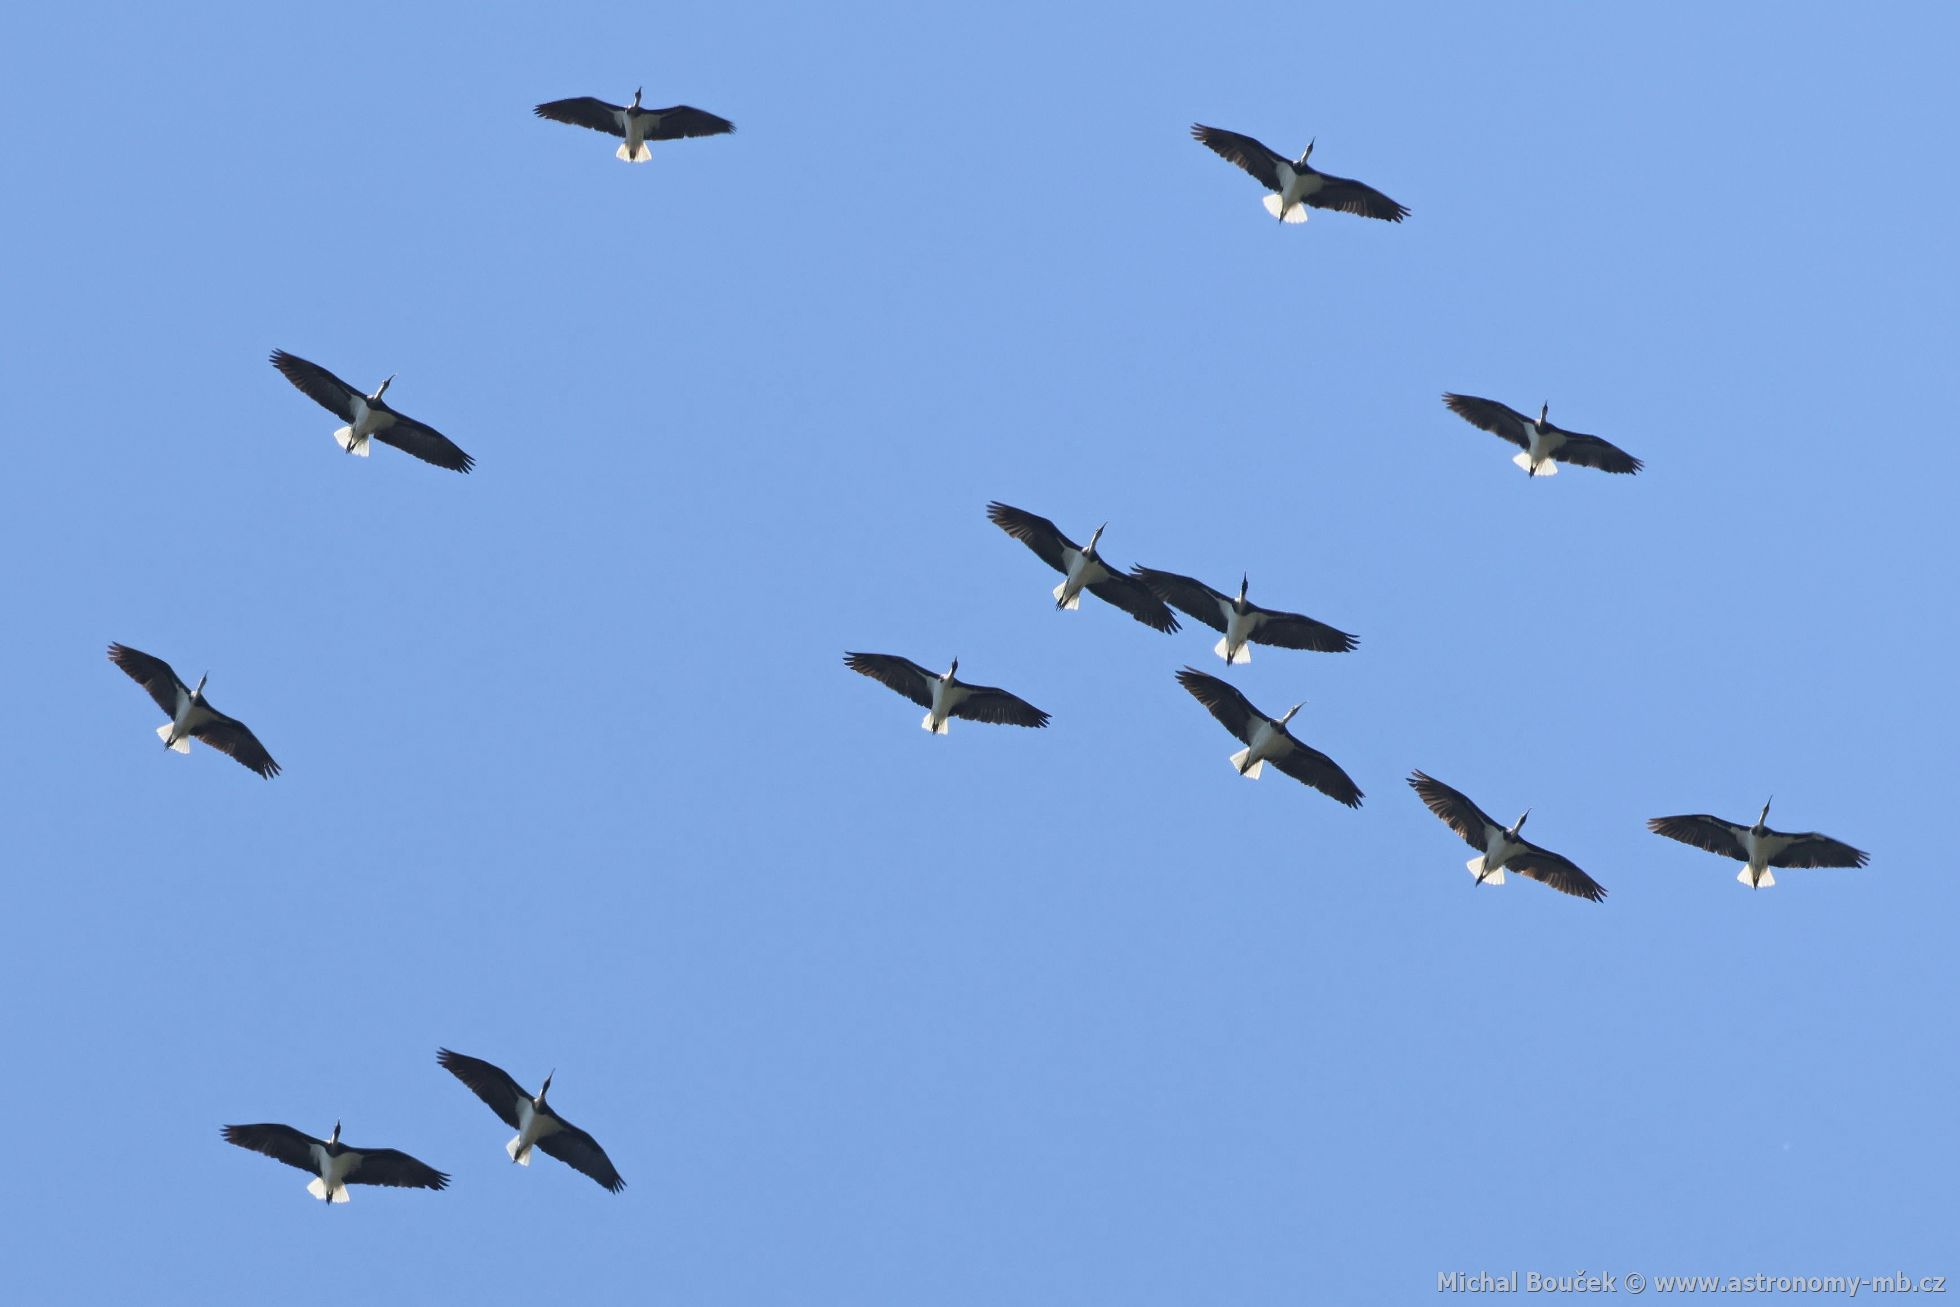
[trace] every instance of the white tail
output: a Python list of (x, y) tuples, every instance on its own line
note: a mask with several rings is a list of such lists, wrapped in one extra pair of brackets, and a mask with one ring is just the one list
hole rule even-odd
[(1227, 637), (1222, 637), (1214, 646), (1214, 652), (1227, 661), (1231, 665), (1248, 664), (1251, 660), (1248, 644), (1241, 644), (1236, 651), (1229, 651), (1228, 641)]
[(519, 1147), (521, 1136), (515, 1137), (506, 1144), (507, 1153), (515, 1163), (529, 1167), (531, 1160), (532, 1146)]
[(922, 728), (937, 735), (948, 735), (948, 728), (946, 719), (936, 719), (930, 711), (922, 721)]
[(368, 457), (370, 453), (370, 438), (365, 436), (357, 440), (353, 439), (353, 431), (351, 427), (341, 427), (333, 433), (335, 441), (340, 448), (358, 457)]
[(650, 148), (643, 142), (635, 147), (629, 148), (628, 144), (623, 144), (616, 149), (616, 158), (625, 161), (635, 163), (644, 163), (651, 162), (652, 156)]
[(1478, 877), (1481, 883), (1500, 885), (1505, 882), (1505, 873), (1502, 867), (1485, 875), (1486, 859), (1483, 854), (1471, 859), (1465, 865), (1472, 875)]
[(1051, 591), (1051, 595), (1055, 598), (1062, 609), (1069, 611), (1079, 610), (1080, 604), (1080, 591), (1064, 596), (1068, 588), (1068, 584), (1066, 580)]
[(1249, 747), (1236, 752), (1229, 760), (1235, 770), (1240, 770), (1242, 775), (1248, 779), (1255, 780), (1259, 778), (1265, 764), (1264, 758), (1256, 762), (1248, 768), (1243, 766), (1251, 751)]
[(1773, 875), (1768, 868), (1764, 868), (1759, 878), (1752, 878), (1751, 868), (1745, 865), (1737, 875), (1738, 881), (1753, 888), (1764, 888), (1773, 887), (1776, 883)]
[(173, 723), (166, 723), (156, 728), (156, 732), (160, 739), (164, 740), (172, 750), (187, 755), (190, 751), (188, 735), (173, 742), (169, 739), (173, 728)]
[(1263, 199), (1263, 205), (1268, 213), (1288, 224), (1300, 224), (1308, 221), (1309, 213), (1307, 206), (1302, 203), (1297, 203), (1282, 216), (1281, 209), (1281, 196), (1275, 193), (1268, 193)]
[(1534, 470), (1532, 455), (1526, 450), (1513, 457), (1511, 461), (1529, 474), (1541, 477), (1549, 477), (1557, 474), (1557, 464), (1548, 458), (1539, 462)]
[(316, 1198), (334, 1203), (345, 1203), (349, 1202), (349, 1196), (344, 1185), (333, 1190), (330, 1198), (323, 1179), (316, 1177), (307, 1184), (307, 1191)]

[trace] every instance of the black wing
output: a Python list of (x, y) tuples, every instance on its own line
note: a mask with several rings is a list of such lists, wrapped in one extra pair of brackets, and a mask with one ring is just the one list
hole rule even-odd
[(1411, 773), (1408, 782), (1432, 813), (1477, 851), (1484, 851), (1486, 827), (1499, 825), (1459, 791), (1417, 770)]
[(280, 350), (273, 350), (269, 361), (299, 390), (344, 421), (353, 422), (352, 397), (365, 395), (327, 370), (309, 361)]
[(1177, 619), (1163, 601), (1143, 582), (1130, 575), (1112, 572), (1108, 579), (1090, 584), (1086, 588), (1098, 597), (1128, 613), (1141, 623), (1163, 633), (1173, 633), (1179, 629)]
[(1603, 901), (1607, 891), (1575, 864), (1563, 856), (1527, 843), (1525, 852), (1513, 856), (1507, 863), (1509, 868), (1564, 893), (1596, 902)]
[(1322, 652), (1352, 652), (1358, 643), (1356, 637), (1317, 620), (1298, 614), (1256, 609), (1262, 620), (1257, 621), (1247, 637), (1251, 642), (1277, 647)]
[(995, 687), (967, 685), (968, 696), (950, 709), (950, 716), (991, 724), (1006, 724), (1037, 728), (1046, 727), (1051, 716), (1015, 695)]
[(1320, 172), (1324, 184), (1304, 199), (1309, 206), (1399, 223), (1410, 213), (1409, 209), (1372, 187), (1360, 182)]
[(1564, 442), (1551, 453), (1554, 460), (1576, 466), (1597, 469), (1611, 473), (1632, 474), (1639, 472), (1644, 465), (1640, 459), (1635, 458), (1604, 439), (1594, 436), (1563, 431)]
[(166, 662), (153, 656), (117, 643), (110, 643), (107, 657), (147, 691), (159, 708), (174, 719), (179, 691), (189, 691)]
[(688, 105), (679, 105), (651, 111), (657, 118), (644, 129), (644, 140), (667, 140), (733, 133), (735, 125), (729, 120)]
[(932, 708), (932, 694), (928, 684), (939, 677), (908, 659), (886, 654), (847, 652), (844, 656), (845, 663), (852, 670), (875, 679), (921, 706)]
[(1790, 868), (1853, 868), (1866, 866), (1870, 857), (1867, 853), (1842, 842), (1815, 832), (1795, 836), (1795, 842), (1769, 860), (1771, 866)]
[(345, 1183), (440, 1190), (447, 1186), (449, 1177), (417, 1159), (395, 1149), (362, 1149), (349, 1147), (348, 1151), (359, 1154), (359, 1161), (345, 1177)]
[(534, 107), (534, 115), (545, 119), (583, 127), (621, 137), (625, 136), (617, 116), (625, 108), (588, 96), (563, 99), (539, 104)]
[(1647, 825), (1652, 832), (1740, 862), (1747, 862), (1748, 854), (1739, 835), (1745, 829), (1708, 814), (1690, 814), (1649, 819)]
[(560, 1117), (561, 1130), (544, 1136), (536, 1142), (537, 1148), (593, 1179), (608, 1191), (616, 1193), (625, 1187), (625, 1182), (602, 1149), (589, 1134)]
[(446, 437), (429, 426), (397, 412), (393, 423), (374, 432), (372, 438), (441, 468), (468, 474), (474, 464), (474, 459)]
[(195, 727), (191, 734), (211, 747), (226, 754), (263, 778), (272, 778), (280, 772), (280, 767), (253, 733), (242, 723), (219, 712), (206, 700), (203, 707), (213, 714), (213, 719)]
[(1276, 165), (1287, 160), (1255, 139), (1241, 134), (1194, 123), (1190, 130), (1192, 136), (1221, 157), (1245, 170), (1269, 190), (1281, 190)]
[(1139, 566), (1132, 567), (1132, 573), (1168, 604), (1221, 633), (1226, 631), (1227, 625), (1222, 606), (1230, 603), (1231, 599), (1192, 577)]
[(324, 1146), (325, 1141), (314, 1138), (283, 1124), (224, 1125), (221, 1136), (229, 1143), (263, 1154), (288, 1165), (312, 1174), (318, 1174), (312, 1150), (315, 1145)]
[(1522, 449), (1528, 449), (1529, 439), (1526, 430), (1527, 417), (1503, 404), (1482, 398), (1445, 392), (1442, 398), (1447, 407), (1473, 425), (1497, 435)]
[(510, 1127), (521, 1128), (516, 1106), (518, 1100), (531, 1097), (504, 1071), (490, 1063), (443, 1048), (438, 1051), (438, 1064), (452, 1073)]
[(1258, 721), (1267, 719), (1253, 707), (1241, 692), (1227, 682), (1187, 666), (1176, 674), (1177, 681), (1241, 742), (1250, 743), (1251, 735)]
[(1363, 794), (1349, 776), (1326, 755), (1293, 739), (1292, 747), (1269, 761), (1282, 772), (1352, 808), (1360, 807)]
[(1063, 549), (1079, 550), (1080, 546), (1063, 534), (1051, 520), (996, 501), (987, 505), (987, 518), (1013, 538), (1021, 541), (1054, 570), (1066, 573)]

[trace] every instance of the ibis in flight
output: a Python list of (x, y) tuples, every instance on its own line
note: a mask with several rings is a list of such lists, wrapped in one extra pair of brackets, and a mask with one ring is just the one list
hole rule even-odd
[(557, 100), (536, 105), (534, 111), (539, 118), (579, 126), (625, 139), (615, 152), (617, 159), (635, 163), (651, 162), (652, 154), (646, 142), (733, 133), (733, 122), (685, 104), (661, 109), (642, 108), (642, 89), (636, 89), (631, 106), (620, 106), (589, 96)]
[(1229, 665), (1250, 663), (1249, 642), (1284, 648), (1334, 653), (1352, 651), (1357, 645), (1356, 637), (1305, 615), (1265, 609), (1246, 600), (1250, 577), (1244, 576), (1236, 599), (1191, 577), (1137, 566), (1133, 574), (1172, 606), (1224, 634), (1213, 648)]
[(505, 1145), (512, 1162), (529, 1167), (533, 1150), (538, 1149), (589, 1177), (614, 1194), (626, 1186), (605, 1152), (589, 1134), (568, 1122), (546, 1103), (553, 1076), (548, 1074), (536, 1096), (526, 1092), (506, 1072), (488, 1062), (440, 1048), (437, 1060), (519, 1134)]
[(1250, 136), (1195, 123), (1190, 130), (1193, 137), (1224, 159), (1242, 168), (1271, 192), (1263, 201), (1266, 210), (1283, 223), (1306, 223), (1309, 207), (1332, 210), (1399, 223), (1411, 212), (1368, 184), (1319, 172), (1307, 162), (1315, 147), (1312, 141), (1297, 160), (1289, 160)]
[(1097, 527), (1086, 546), (1079, 545), (1064, 534), (1050, 520), (996, 501), (987, 506), (988, 519), (1026, 546), (1065, 579), (1051, 591), (1058, 610), (1077, 610), (1084, 589), (1126, 612), (1141, 623), (1162, 633), (1176, 632), (1179, 623), (1161, 598), (1135, 577), (1109, 565), (1097, 552), (1097, 545), (1107, 524)]
[(929, 710), (921, 724), (925, 730), (942, 736), (948, 733), (947, 722), (952, 716), (979, 722), (1040, 728), (1047, 725), (1051, 716), (1005, 690), (957, 681), (957, 658), (942, 677), (901, 656), (875, 653), (847, 652), (843, 659), (850, 669), (873, 679)]
[(108, 648), (108, 658), (147, 691), (170, 720), (155, 729), (167, 748), (187, 755), (193, 737), (226, 754), (259, 775), (268, 779), (278, 774), (280, 767), (248, 727), (211, 707), (203, 692), (209, 673), (201, 677), (195, 689), (188, 688), (164, 660), (114, 642)]
[(377, 440), (439, 467), (467, 474), (475, 460), (442, 434), (432, 428), (393, 409), (382, 398), (395, 376), (385, 379), (372, 394), (364, 394), (319, 365), (277, 349), (269, 360), (295, 387), (347, 424), (332, 433), (336, 443), (348, 453), (362, 458), (370, 455), (370, 441)]
[(340, 1142), (341, 1123), (337, 1122), (329, 1139), (319, 1140), (284, 1124), (224, 1125), (222, 1135), (227, 1142), (262, 1154), (315, 1176), (306, 1186), (308, 1193), (328, 1203), (348, 1203), (347, 1184), (442, 1190), (448, 1185), (449, 1176), (396, 1149), (357, 1149)]
[(1453, 412), (1478, 427), (1520, 447), (1521, 451), (1510, 460), (1532, 476), (1554, 476), (1559, 462), (1621, 474), (1636, 474), (1642, 469), (1643, 463), (1602, 438), (1564, 430), (1548, 422), (1548, 403), (1541, 405), (1540, 417), (1535, 421), (1498, 401), (1446, 392), (1442, 400)]
[(1234, 736), (1248, 746), (1230, 757), (1231, 766), (1244, 777), (1257, 780), (1268, 760), (1282, 772), (1347, 806), (1359, 808), (1363, 795), (1349, 776), (1330, 758), (1300, 742), (1288, 729), (1287, 725), (1304, 704), (1296, 704), (1278, 719), (1270, 718), (1252, 706), (1243, 694), (1229, 683), (1187, 666), (1176, 674), (1176, 680)]
[(1503, 884), (1507, 868), (1570, 895), (1596, 902), (1604, 899), (1607, 891), (1570, 860), (1521, 838), (1520, 832), (1529, 814), (1529, 808), (1509, 828), (1499, 824), (1458, 791), (1417, 770), (1407, 780), (1429, 810), (1473, 848), (1481, 851), (1466, 864), (1478, 884)]
[(1815, 832), (1789, 833), (1772, 830), (1765, 825), (1770, 805), (1767, 801), (1754, 825), (1746, 826), (1702, 813), (1649, 819), (1648, 826), (1653, 832), (1742, 863), (1737, 880), (1753, 888), (1773, 887), (1776, 882), (1769, 868), (1861, 868), (1868, 864), (1869, 855), (1843, 842)]

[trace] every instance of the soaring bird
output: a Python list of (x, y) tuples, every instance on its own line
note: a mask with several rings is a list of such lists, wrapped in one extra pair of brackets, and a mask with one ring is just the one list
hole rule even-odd
[(1306, 223), (1308, 206), (1400, 223), (1411, 212), (1376, 189), (1360, 182), (1323, 173), (1307, 163), (1315, 145), (1312, 141), (1297, 160), (1289, 160), (1250, 136), (1194, 123), (1190, 134), (1224, 159), (1239, 166), (1272, 192), (1263, 201), (1266, 210), (1284, 223)]
[(1052, 521), (996, 501), (987, 506), (987, 518), (1009, 535), (1025, 544), (1034, 554), (1065, 578), (1052, 592), (1059, 610), (1077, 610), (1084, 589), (1133, 616), (1137, 621), (1162, 633), (1176, 632), (1179, 624), (1163, 600), (1137, 579), (1106, 563), (1097, 552), (1097, 545), (1107, 524), (1097, 527), (1086, 546), (1079, 545), (1061, 532)]
[(382, 398), (395, 376), (387, 377), (372, 394), (364, 394), (319, 365), (277, 349), (269, 360), (298, 389), (348, 424), (332, 433), (336, 443), (353, 456), (368, 457), (371, 440), (379, 440), (438, 467), (467, 474), (475, 460), (442, 434), (432, 428), (393, 409)]
[(957, 658), (942, 677), (901, 656), (875, 653), (846, 652), (844, 662), (852, 670), (876, 680), (928, 710), (921, 727), (935, 734), (946, 735), (948, 718), (957, 717), (979, 722), (1045, 728), (1051, 716), (1005, 690), (962, 682), (956, 679)]
[(1539, 418), (1535, 421), (1498, 401), (1446, 392), (1442, 398), (1447, 407), (1470, 423), (1520, 447), (1522, 451), (1510, 460), (1533, 476), (1556, 476), (1558, 462), (1623, 474), (1638, 474), (1644, 464), (1604, 439), (1561, 429), (1547, 421), (1549, 404), (1542, 404)]
[(615, 105), (589, 96), (564, 99), (535, 105), (534, 113), (541, 118), (587, 128), (625, 139), (615, 152), (618, 159), (638, 163), (651, 162), (652, 154), (645, 142), (732, 133), (735, 129), (731, 121), (685, 104), (656, 110), (641, 107), (642, 89), (636, 89), (631, 106)]
[(1236, 599), (1191, 577), (1139, 566), (1132, 573), (1172, 606), (1224, 634), (1213, 648), (1229, 665), (1250, 663), (1249, 642), (1276, 647), (1324, 652), (1349, 652), (1357, 646), (1356, 637), (1305, 615), (1266, 609), (1248, 602), (1249, 577), (1242, 575), (1242, 583)]
[(1282, 772), (1347, 806), (1359, 808), (1363, 795), (1349, 776), (1327, 756), (1298, 741), (1286, 726), (1304, 704), (1296, 704), (1277, 720), (1255, 709), (1241, 692), (1225, 681), (1187, 666), (1176, 674), (1176, 680), (1246, 747), (1230, 757), (1231, 766), (1247, 779), (1258, 779), (1268, 760)]
[(262, 777), (270, 778), (278, 774), (281, 768), (247, 726), (213, 708), (202, 694), (209, 674), (202, 675), (195, 689), (190, 689), (163, 660), (118, 643), (110, 643), (107, 656), (150, 694), (153, 700), (171, 719), (155, 729), (167, 748), (187, 755), (192, 736), (228, 755)]
[(1742, 863), (1737, 880), (1753, 888), (1773, 887), (1776, 882), (1768, 868), (1863, 868), (1870, 855), (1843, 842), (1815, 832), (1789, 833), (1772, 830), (1765, 825), (1770, 803), (1766, 802), (1754, 825), (1746, 826), (1702, 813), (1649, 819), (1647, 825), (1653, 832)]
[(404, 1153), (393, 1149), (357, 1149), (340, 1142), (341, 1123), (337, 1122), (329, 1139), (319, 1140), (284, 1124), (227, 1125), (221, 1130), (224, 1140), (315, 1175), (306, 1187), (311, 1195), (329, 1203), (348, 1203), (347, 1184), (360, 1184), (441, 1190), (448, 1186), (449, 1176)]
[(1521, 838), (1520, 832), (1529, 814), (1529, 809), (1509, 828), (1499, 825), (1460, 792), (1416, 770), (1407, 781), (1430, 810), (1480, 854), (1466, 863), (1477, 884), (1503, 884), (1507, 868), (1570, 895), (1597, 902), (1605, 898), (1606, 890), (1570, 860)]
[(507, 1143), (506, 1152), (515, 1163), (529, 1167), (534, 1147), (588, 1176), (610, 1192), (620, 1192), (626, 1185), (602, 1148), (589, 1134), (568, 1122), (545, 1102), (554, 1076), (548, 1074), (536, 1096), (526, 1092), (506, 1072), (488, 1062), (440, 1048), (437, 1060), (519, 1134)]

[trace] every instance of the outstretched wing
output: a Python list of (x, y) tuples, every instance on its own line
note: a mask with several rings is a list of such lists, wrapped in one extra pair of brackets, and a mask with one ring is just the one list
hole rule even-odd
[(1497, 435), (1522, 449), (1528, 448), (1529, 440), (1526, 430), (1528, 418), (1498, 401), (1452, 393), (1444, 393), (1442, 398), (1447, 407), (1473, 425)]
[(1357, 809), (1364, 795), (1355, 783), (1330, 757), (1290, 737), (1293, 746), (1270, 760), (1280, 771), (1347, 806)]
[(270, 354), (270, 362), (301, 392), (344, 421), (353, 422), (352, 398), (365, 395), (320, 365), (276, 349)]
[(625, 1182), (603, 1150), (589, 1134), (560, 1117), (561, 1130), (544, 1135), (535, 1147), (593, 1179), (610, 1192), (618, 1192), (625, 1187)]
[(282, 770), (259, 740), (242, 722), (218, 712), (206, 699), (203, 708), (212, 714), (212, 718), (193, 727), (192, 734), (207, 745), (226, 754), (262, 777), (270, 779)]
[(534, 107), (535, 116), (549, 120), (579, 126), (617, 136), (625, 136), (618, 117), (625, 108), (588, 96), (563, 99), (539, 104)]
[(1190, 130), (1193, 137), (1222, 158), (1240, 167), (1270, 190), (1279, 191), (1281, 187), (1276, 164), (1288, 161), (1255, 139), (1242, 134), (1194, 123)]
[(521, 1128), (516, 1105), (519, 1099), (531, 1097), (503, 1070), (485, 1061), (442, 1048), (438, 1053), (438, 1063), (455, 1076), (512, 1128)]
[(117, 643), (110, 643), (107, 657), (146, 690), (160, 709), (173, 719), (176, 713), (178, 692), (187, 690), (168, 664), (156, 657)]
[(1160, 632), (1173, 633), (1179, 629), (1179, 624), (1167, 605), (1143, 582), (1130, 575), (1112, 572), (1108, 579), (1091, 584), (1086, 587), (1093, 594), (1128, 613), (1138, 621)]
[(425, 424), (396, 412), (394, 422), (374, 432), (372, 438), (441, 468), (468, 474), (475, 460), (445, 436)]
[(229, 1143), (268, 1156), (285, 1164), (307, 1172), (318, 1174), (312, 1149), (325, 1143), (284, 1124), (248, 1124), (244, 1125), (227, 1125), (222, 1128), (222, 1137)]
[(408, 1154), (392, 1149), (348, 1149), (360, 1155), (358, 1162), (345, 1177), (347, 1183), (397, 1187), (442, 1190), (447, 1186), (449, 1177)]
[(1564, 431), (1564, 442), (1552, 451), (1551, 456), (1554, 460), (1576, 466), (1597, 469), (1611, 473), (1632, 474), (1639, 472), (1644, 466), (1642, 462), (1604, 439), (1594, 436)]
[(1304, 199), (1310, 206), (1399, 223), (1410, 213), (1409, 209), (1372, 187), (1354, 180), (1321, 173), (1323, 185)]
[(916, 663), (902, 657), (886, 654), (847, 652), (844, 656), (845, 663), (852, 670), (876, 680), (923, 707), (932, 708), (931, 683), (939, 678)]
[(1488, 827), (1499, 825), (1459, 791), (1417, 770), (1411, 773), (1408, 782), (1432, 813), (1441, 819), (1448, 827), (1473, 848), (1483, 852), (1485, 845), (1485, 834)]
[(650, 112), (656, 117), (644, 127), (644, 140), (667, 140), (733, 133), (735, 125), (729, 120), (688, 105), (678, 105)]
[(987, 517), (1010, 536), (1020, 541), (1057, 572), (1066, 572), (1067, 566), (1063, 553), (1064, 548), (1079, 550), (1079, 546), (1063, 534), (1051, 520), (996, 501), (987, 505)]
[(1259, 609), (1260, 619), (1254, 626), (1248, 637), (1252, 642), (1277, 647), (1322, 652), (1347, 652), (1355, 649), (1357, 638), (1325, 623), (1299, 614)]
[(1740, 837), (1743, 828), (1708, 814), (1689, 814), (1649, 819), (1647, 825), (1652, 832), (1740, 862), (1748, 861), (1748, 853)]
[(1771, 866), (1791, 868), (1854, 868), (1867, 866), (1869, 854), (1840, 841), (1815, 832), (1794, 836), (1795, 842), (1769, 860)]
[(1564, 893), (1596, 902), (1606, 898), (1606, 890), (1566, 857), (1527, 843), (1525, 852), (1513, 856), (1508, 862), (1509, 868)]
[(965, 687), (969, 694), (950, 710), (950, 716), (986, 723), (1039, 728), (1048, 725), (1051, 716), (1017, 696), (996, 687), (970, 685)]
[(1171, 606), (1222, 633), (1227, 630), (1223, 606), (1231, 603), (1230, 598), (1192, 577), (1140, 566), (1132, 567), (1132, 573)]
[(1265, 719), (1234, 686), (1216, 677), (1187, 666), (1176, 674), (1177, 681), (1195, 698), (1234, 736), (1242, 742), (1250, 743), (1252, 733), (1258, 722)]

